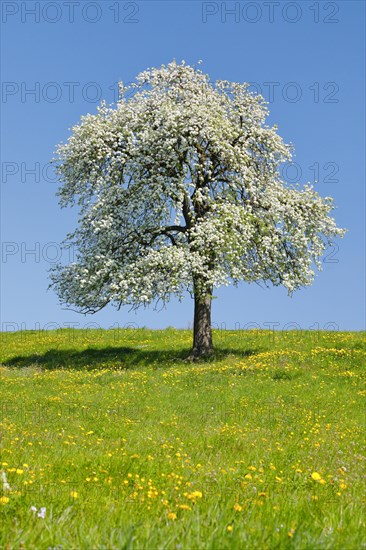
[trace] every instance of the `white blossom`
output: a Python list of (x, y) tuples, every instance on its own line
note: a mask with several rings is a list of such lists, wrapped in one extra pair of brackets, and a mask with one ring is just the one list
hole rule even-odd
[(6, 472), (5, 471), (1, 471), (2, 484), (3, 492), (11, 491), (11, 488), (9, 484), (6, 476)]
[(333, 206), (330, 197), (323, 198), (309, 186), (290, 186), (280, 178), (280, 164), (291, 159), (291, 146), (284, 144), (275, 127), (266, 126), (267, 106), (262, 97), (249, 92), (248, 85), (221, 81), (211, 84), (208, 75), (183, 63), (174, 63), (142, 72), (131, 87), (120, 86), (121, 98), (115, 106), (107, 107), (103, 102), (96, 115), (85, 115), (73, 129), (67, 143), (59, 146), (57, 160), (61, 186), (59, 192), (61, 206), (77, 204), (80, 212), (78, 228), (65, 240), (65, 246), (76, 246), (77, 260), (68, 266), (58, 265), (51, 274), (52, 282), (62, 302), (76, 306), (81, 312), (95, 312), (107, 304), (140, 306), (162, 299), (165, 303), (172, 294), (182, 298), (186, 291), (193, 292), (193, 281), (203, 281), (204, 285), (215, 286), (259, 281), (284, 286), (291, 292), (313, 281), (315, 267), (321, 268), (320, 259), (326, 247), (344, 233), (330, 216)]
[(46, 515), (46, 507), (41, 507), (38, 512), (37, 509), (35, 506), (31, 506), (30, 509), (35, 515), (36, 513), (38, 518), (45, 519)]

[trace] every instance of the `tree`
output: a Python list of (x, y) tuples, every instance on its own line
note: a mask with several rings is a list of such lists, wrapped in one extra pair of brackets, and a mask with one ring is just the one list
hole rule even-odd
[(52, 283), (62, 302), (74, 306), (82, 313), (94, 313), (108, 304), (138, 306), (168, 301), (172, 294), (182, 299), (187, 290), (194, 299), (194, 332), (192, 356), (199, 357), (212, 352), (211, 311), (213, 288), (243, 281), (286, 286), (289, 293), (312, 282), (315, 266), (321, 268), (320, 257), (334, 237), (344, 235), (329, 214), (333, 207), (331, 198), (323, 198), (307, 184), (302, 188), (287, 185), (280, 177), (281, 164), (291, 159), (291, 148), (277, 135), (277, 128), (264, 124), (268, 111), (263, 98), (248, 91), (248, 84), (218, 81), (214, 84), (197, 68), (173, 62), (168, 65), (142, 72), (131, 86), (120, 85), (121, 97), (115, 106), (107, 107), (104, 101), (95, 115), (86, 114), (73, 129), (71, 137), (57, 148), (57, 168), (61, 183), (59, 194), (61, 206), (77, 204), (79, 208), (79, 223), (75, 231), (66, 238), (65, 246), (75, 246), (77, 253), (76, 262), (66, 266), (58, 265), (51, 273)]

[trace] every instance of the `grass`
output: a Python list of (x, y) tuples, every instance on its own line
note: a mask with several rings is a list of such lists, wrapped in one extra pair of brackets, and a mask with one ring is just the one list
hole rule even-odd
[[(0, 547), (7, 549), (154, 549), (246, 548), (357, 549), (366, 547), (363, 483), (365, 468), (365, 341), (363, 333), (317, 332), (215, 331), (216, 353), (204, 362), (192, 364), (185, 362), (191, 343), (190, 331), (127, 330), (61, 331), (1, 333), (1, 414)], [(46, 507), (45, 518), (37, 517), (41, 507)]]

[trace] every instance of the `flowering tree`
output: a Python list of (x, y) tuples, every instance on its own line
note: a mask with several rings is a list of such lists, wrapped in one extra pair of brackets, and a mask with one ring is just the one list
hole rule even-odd
[(265, 124), (267, 109), (263, 98), (248, 91), (248, 85), (224, 81), (210, 82), (209, 77), (196, 68), (174, 62), (139, 74), (134, 85), (124, 87), (121, 83), (121, 99), (110, 109), (103, 102), (96, 115), (84, 115), (67, 142), (58, 147), (58, 171), (61, 182), (59, 193), (61, 207), (76, 203), (79, 207), (79, 225), (66, 240), (66, 245), (75, 245), (77, 252), (76, 262), (66, 266), (57, 265), (50, 277), (62, 303), (75, 306), (82, 313), (94, 313), (110, 303), (117, 305), (129, 304), (134, 308), (161, 300), (165, 304), (173, 294), (181, 299), (187, 290), (194, 299), (194, 333), (192, 357), (199, 357), (212, 352), (211, 305), (213, 288), (231, 283), (260, 281), (285, 286), (290, 292), (313, 281), (314, 266), (320, 267), (321, 255), (334, 236), (344, 234), (329, 214), (333, 207), (331, 198), (322, 198), (307, 185), (303, 189), (288, 186), (280, 179), (279, 166), (291, 158), (291, 151), (276, 132), (277, 128)]

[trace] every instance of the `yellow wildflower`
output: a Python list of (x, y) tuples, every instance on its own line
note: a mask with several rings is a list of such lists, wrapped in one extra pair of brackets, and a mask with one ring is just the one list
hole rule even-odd
[(197, 498), (202, 498), (202, 492), (200, 491), (193, 491), (192, 493), (188, 493), (184, 495), (188, 497), (187, 498), (191, 500), (195, 500)]

